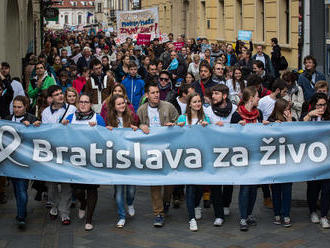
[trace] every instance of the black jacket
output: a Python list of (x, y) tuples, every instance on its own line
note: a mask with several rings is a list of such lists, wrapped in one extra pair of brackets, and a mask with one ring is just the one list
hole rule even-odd
[[(201, 81), (199, 80), (197, 81), (195, 81), (192, 85), (194, 88), (196, 92), (196, 93), (200, 94), (200, 95), (203, 99), (204, 93), (203, 95), (201, 84), (200, 86)], [(210, 78), (206, 83), (207, 84), (204, 84), (205, 89), (208, 88), (212, 87), (218, 84), (216, 83)]]
[[(13, 98), (14, 93), (11, 84), (11, 82), (7, 80), (3, 80), (2, 83), (2, 89), (3, 87), (2, 95), (0, 95), (0, 119), (4, 119), (6, 116), (10, 114), (9, 106)], [(1, 80), (0, 82), (1, 84)]]
[[(31, 124), (39, 120), (35, 117), (35, 116), (31, 114), (26, 112), (23, 119), (22, 118), (21, 123), (25, 121), (29, 121), (30, 123)], [(4, 119), (8, 120), (12, 120), (13, 116), (14, 115), (9, 115)]]

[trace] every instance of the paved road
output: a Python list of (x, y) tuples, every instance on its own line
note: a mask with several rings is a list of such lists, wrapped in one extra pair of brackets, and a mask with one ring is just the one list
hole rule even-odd
[(0, 206), (0, 247), (26, 247), (30, 248), (39, 247), (74, 247), (83, 248), (87, 247), (142, 248), (190, 248), (205, 247), (209, 248), (218, 247), (238, 248), (242, 247), (269, 248), (282, 247), (280, 248), (330, 247), (330, 230), (322, 230), (319, 225), (310, 224), (305, 201), (305, 183), (294, 184), (293, 204), (291, 213), (294, 226), (286, 228), (272, 224), (272, 211), (263, 207), (261, 190), (259, 189), (255, 212), (259, 224), (245, 233), (239, 231), (238, 219), (237, 196), (238, 188), (235, 186), (232, 208), (232, 214), (225, 221), (223, 227), (213, 227), (213, 209), (203, 209), (203, 218), (198, 223), (199, 231), (194, 233), (189, 230), (186, 207), (178, 209), (171, 209), (164, 227), (159, 229), (152, 227), (153, 218), (152, 214), (149, 187), (138, 187), (135, 201), (136, 211), (136, 216), (127, 220), (127, 224), (124, 229), (117, 229), (115, 226), (117, 219), (116, 205), (113, 199), (113, 187), (108, 186), (99, 188), (99, 199), (94, 218), (95, 229), (87, 233), (84, 229), (84, 224), (82, 220), (77, 219), (77, 209), (72, 209), (72, 224), (68, 226), (62, 226), (59, 220), (53, 222), (49, 219), (47, 209), (39, 202), (33, 200), (34, 192), (30, 191), (27, 226), (25, 232), (17, 229), (14, 220), (16, 214), (15, 201), (11, 195), (8, 203)]

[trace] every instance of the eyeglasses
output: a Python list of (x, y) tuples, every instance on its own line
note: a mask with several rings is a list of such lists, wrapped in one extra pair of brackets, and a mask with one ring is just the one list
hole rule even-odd
[(316, 107), (326, 107), (327, 106), (326, 102), (325, 104), (316, 104)]
[(224, 70), (224, 68), (214, 68), (217, 70)]
[(60, 96), (58, 95), (63, 95), (63, 92), (59, 92), (61, 93), (53, 94), (52, 97)]
[(36, 70), (45, 69), (42, 67), (36, 67)]
[(159, 78), (160, 81), (168, 81), (170, 79), (168, 78)]
[(79, 101), (79, 104), (83, 104), (82, 105), (86, 104), (90, 104), (90, 102), (88, 101)]

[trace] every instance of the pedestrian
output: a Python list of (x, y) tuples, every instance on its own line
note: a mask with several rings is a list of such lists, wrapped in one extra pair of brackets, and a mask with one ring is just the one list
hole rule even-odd
[(226, 81), (226, 84), (229, 89), (229, 99), (234, 103), (237, 105), (238, 105), (241, 99), (243, 90), (246, 86), (247, 82), (243, 79), (242, 71), (239, 67), (235, 67), (233, 70), (233, 78)]
[[(111, 97), (107, 106), (107, 113), (106, 120), (107, 128), (111, 131), (115, 128), (132, 128), (135, 132), (138, 128), (137, 125), (139, 124), (134, 121), (134, 116), (131, 111), (128, 107), (125, 97), (122, 95), (113, 94)], [(115, 197), (118, 209), (119, 219), (117, 223), (117, 228), (123, 228), (126, 222), (125, 200), (125, 187), (126, 189), (126, 199), (129, 217), (133, 217), (135, 215), (135, 211), (133, 203), (135, 195), (136, 189), (136, 185), (115, 185)]]
[[(98, 193), (97, 188), (100, 186), (93, 184), (73, 184), (74, 193), (77, 198), (81, 202), (80, 207), (78, 211), (78, 215), (79, 219), (83, 219), (86, 214), (85, 230), (88, 231), (92, 230), (95, 227), (92, 223), (92, 219), (96, 205), (98, 197)], [(79, 97), (77, 110), (73, 113), (67, 116), (65, 120), (62, 121), (62, 124), (85, 125), (89, 125), (90, 127), (99, 126), (105, 126), (105, 122), (101, 116), (93, 111), (91, 107), (91, 100), (88, 95), (83, 93)], [(87, 192), (87, 198), (85, 197)]]

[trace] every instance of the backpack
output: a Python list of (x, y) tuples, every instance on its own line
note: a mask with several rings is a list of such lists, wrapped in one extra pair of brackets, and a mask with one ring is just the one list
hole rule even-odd
[(283, 56), (280, 57), (279, 66), (279, 70), (286, 70), (288, 67), (288, 63), (285, 57)]

